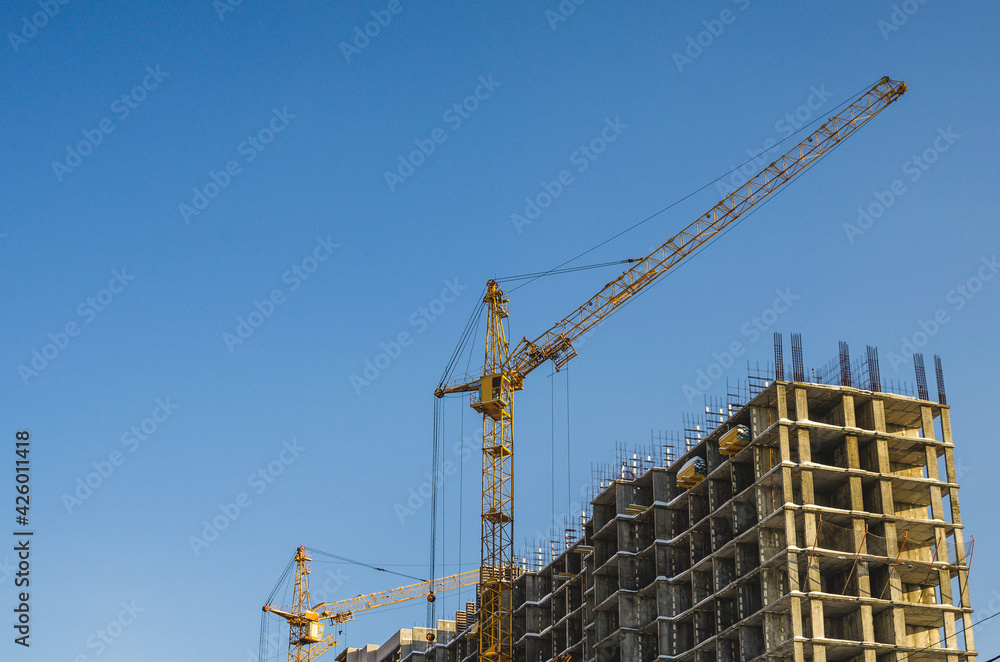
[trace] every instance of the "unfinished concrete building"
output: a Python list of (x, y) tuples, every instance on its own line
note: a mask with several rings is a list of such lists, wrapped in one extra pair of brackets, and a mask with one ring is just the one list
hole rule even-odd
[[(872, 347), (860, 377), (853, 372), (843, 344), (839, 363), (810, 383), (801, 365), (801, 346), (793, 335), (793, 379), (786, 382), (778, 344), (772, 373), (671, 463), (643, 463), (602, 483), (580, 537), (539, 568), (525, 569), (515, 583), (513, 599), (516, 661), (727, 662), (762, 660), (837, 662), (967, 662), (975, 658), (968, 586), (969, 565), (961, 521), (949, 409), (938, 362), (938, 403), (929, 400), (921, 357), (916, 357), (918, 392), (914, 397), (883, 392)], [(457, 662), (476, 659), (474, 603), (454, 621), (440, 621), (437, 641), (382, 648), (383, 656), (347, 657), (350, 662), (425, 660)], [(703, 461), (693, 483), (677, 476), (695, 457)]]

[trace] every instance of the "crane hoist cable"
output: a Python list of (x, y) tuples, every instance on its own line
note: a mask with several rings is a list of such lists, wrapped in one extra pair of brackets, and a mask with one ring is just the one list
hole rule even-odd
[[(748, 211), (744, 213), (727, 227), (693, 251), (688, 257), (689, 259), (676, 264), (670, 271), (663, 275), (663, 279), (669, 277), (689, 263), (690, 259), (698, 255), (709, 248), (715, 243), (754, 215), (775, 198), (768, 197)], [(803, 167), (799, 174), (803, 174), (810, 170), (843, 144), (843, 140), (832, 146), (824, 153)], [(619, 310), (624, 309), (649, 289), (645, 288), (633, 295), (618, 307)], [(800, 181), (796, 178), (784, 186), (790, 187)]]
[(642, 258), (631, 258), (587, 265), (582, 265), (574, 267), (550, 269), (545, 271), (531, 273), (513, 276), (493, 278), (498, 282), (509, 282), (517, 280), (535, 279), (541, 277), (555, 275), (599, 268), (637, 262)]
[[(429, 564), (429, 581), (433, 584), (436, 572), (437, 505), (438, 497), (438, 474), (440, 466), (440, 451), (444, 435), (443, 414), (444, 403), (442, 399), (435, 398), (434, 407), (434, 422), (433, 445), (431, 479), (431, 514)], [(436, 624), (436, 606), (432, 593), (427, 602), (427, 628), (433, 628)]]
[(443, 386), (451, 377), (455, 366), (471, 336), (474, 335), (479, 326), (478, 323), (485, 305), (483, 298), (481, 297), (469, 318), (453, 353), (447, 364), (440, 381), (438, 385)]
[(284, 584), (286, 578), (292, 568), (294, 567), (295, 562), (294, 557), (289, 561), (268, 597), (267, 602), (270, 603), (273, 599), (277, 592)]
[(566, 370), (566, 448), (567, 476), (567, 517), (571, 518), (575, 515), (572, 511), (572, 493), (571, 484), (572, 468), (571, 459), (570, 414), (570, 395), (569, 368), (567, 365)]
[(421, 582), (428, 581), (427, 579), (391, 570), (368, 563), (351, 559), (319, 550), (309, 547), (304, 547), (305, 550), (313, 554), (326, 556), (342, 562), (365, 567), (378, 571), (396, 575), (410, 579), (414, 579)]
[[(536, 278), (546, 275), (551, 272), (555, 272), (570, 263), (605, 245), (651, 220), (706, 189), (720, 180), (739, 170), (745, 165), (757, 159), (761, 154), (753, 156), (719, 176), (671, 203), (665, 207), (651, 214), (646, 217), (587, 250), (563, 262), (547, 272), (541, 272)], [(798, 130), (775, 143), (771, 148), (762, 153), (766, 154), (774, 150), (782, 144), (808, 129), (821, 120), (821, 115)], [(834, 115), (836, 115), (860, 96), (868, 88), (867, 85), (847, 100), (834, 107)], [(535, 278), (510, 290), (512, 292), (532, 282)]]
[[(463, 514), (464, 494), (464, 459), (460, 455), (459, 470), (459, 489), (458, 538), (458, 567), (461, 568), (463, 560), (462, 537), (464, 513)], [(464, 451), (465, 438), (464, 433), (464, 418), (465, 408), (461, 408), (460, 412), (460, 442)], [(462, 605), (462, 592), (460, 588), (458, 595), (458, 599), (459, 605)]]
[(550, 383), (550, 499), (551, 501), (550, 526), (555, 524), (556, 517), (555, 500), (555, 383), (554, 378), (555, 370), (549, 375)]

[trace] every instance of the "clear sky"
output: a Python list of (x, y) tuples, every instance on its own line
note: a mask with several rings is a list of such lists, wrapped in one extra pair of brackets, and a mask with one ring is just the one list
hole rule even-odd
[[(881, 348), (883, 379), (914, 381), (905, 338), (943, 359), (953, 419), (966, 538), (976, 537), (971, 593), (977, 619), (1000, 609), (995, 502), (1000, 305), (998, 250), (998, 4), (903, 1), (632, 3), (556, 0), (489, 7), (457, 2), (241, 3), (205, 0), (160, 3), (13, 0), (0, 7), (3, 171), (0, 224), (2, 454), (0, 552), (0, 660), (201, 660), (245, 662), (257, 651), (260, 608), (298, 544), (422, 577), (427, 575), (430, 509), (419, 497), (431, 461), (432, 393), (487, 278), (550, 269), (707, 184), (708, 189), (581, 259), (577, 265), (642, 256), (717, 201), (729, 179), (714, 180), (802, 124), (826, 117), (884, 75), (907, 81), (909, 92), (745, 222), (608, 321), (581, 348), (569, 371), (570, 468), (567, 473), (567, 374), (538, 369), (518, 397), (515, 485), (517, 546), (543, 532), (590, 483), (590, 462), (612, 462), (616, 443), (647, 444), (652, 430), (674, 430), (704, 403), (684, 393), (734, 340), (747, 350), (707, 391), (715, 395), (746, 374), (746, 360), (769, 362), (771, 331), (802, 332), (807, 366), (823, 365), (845, 339), (857, 358), (867, 343)], [(442, 490), (438, 575), (478, 567), (479, 455), (462, 460), (461, 431), (475, 441), (477, 418), (460, 400), (447, 401), (445, 455), (453, 466)], [(510, 336), (536, 336), (620, 273), (614, 268), (540, 280), (511, 294)], [(15, 431), (30, 430), (31, 649), (15, 646)], [(411, 582), (357, 565), (315, 564), (314, 589), (333, 600)], [(383, 642), (396, 628), (424, 624), (424, 603), (359, 618), (345, 629), (349, 646)], [(1000, 648), (1000, 619), (976, 628), (977, 647), (989, 658)], [(757, 339), (747, 328), (771, 308), (780, 291), (794, 299)], [(472, 598), (469, 590), (439, 600), (439, 616)], [(471, 367), (482, 361), (480, 329)]]

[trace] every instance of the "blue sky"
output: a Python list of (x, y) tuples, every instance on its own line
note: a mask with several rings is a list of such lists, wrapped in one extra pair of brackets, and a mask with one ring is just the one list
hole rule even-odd
[[(432, 393), (487, 278), (552, 268), (703, 186), (710, 187), (581, 260), (594, 263), (644, 255), (722, 197), (716, 179), (799, 124), (823, 118), (884, 75), (908, 82), (907, 94), (752, 217), (608, 321), (583, 345), (569, 372), (571, 467), (566, 474), (566, 375), (538, 369), (518, 396), (515, 541), (531, 538), (557, 516), (590, 482), (590, 463), (613, 461), (615, 443), (646, 444), (652, 430), (680, 430), (682, 413), (702, 408), (683, 392), (735, 340), (748, 348), (725, 377), (745, 378), (745, 360), (768, 362), (771, 331), (802, 332), (807, 366), (825, 364), (845, 339), (857, 357), (867, 343), (881, 348), (883, 378), (913, 381), (909, 355), (898, 371), (888, 357), (916, 337), (926, 357), (943, 356), (959, 463), (963, 523), (977, 541), (971, 591), (978, 618), (1000, 610), (1000, 585), (990, 513), (995, 451), (1000, 277), (971, 282), (998, 252), (997, 6), (987, 2), (709, 2), (691, 6), (562, 2), (486, 7), (451, 2), (239, 3), (17, 2), (0, 8), (4, 187), (0, 248), (3, 295), (0, 397), (4, 402), (2, 492), (14, 502), (14, 431), (31, 432), (31, 650), (15, 646), (8, 622), (0, 657), (13, 660), (247, 660), (257, 647), (260, 607), (298, 544), (419, 576), (427, 575), (429, 507), (400, 514), (430, 468)], [(478, 421), (459, 400), (446, 402), (446, 455), (455, 465), (443, 488), (438, 575), (478, 566), (479, 458), (461, 461), (461, 430), (474, 437)], [(613, 269), (543, 279), (511, 294), (510, 336), (536, 336), (619, 274)], [(357, 566), (316, 563), (314, 581), (334, 600), (410, 582)], [(346, 627), (346, 644), (382, 643), (395, 629), (424, 623), (423, 603), (360, 618)], [(744, 327), (771, 307), (779, 290), (797, 298), (755, 343)], [(511, 220), (565, 171), (571, 173), (555, 200), (527, 225)], [(987, 657), (1000, 646), (1000, 627), (992, 621), (976, 631), (977, 648)], [(207, 522), (226, 512), (237, 514), (212, 542), (193, 546)], [(2, 608), (12, 623), (14, 576), (0, 571)], [(368, 384), (359, 384), (386, 344), (393, 357)], [(605, 150), (588, 158), (578, 151), (613, 126)], [(472, 597), (468, 590), (437, 602), (444, 615)], [(885, 208), (859, 233), (858, 210)], [(923, 339), (920, 328), (942, 310), (948, 318)], [(89, 492), (78, 486), (96, 471), (106, 473)], [(0, 568), (14, 560), (12, 545), (4, 544)]]

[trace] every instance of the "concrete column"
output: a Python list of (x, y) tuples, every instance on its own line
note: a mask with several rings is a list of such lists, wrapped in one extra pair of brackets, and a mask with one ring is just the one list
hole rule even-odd
[(793, 642), (793, 658), (794, 662), (806, 662), (803, 644), (799, 638), (804, 637), (804, 632), (801, 613), (801, 599), (795, 595), (790, 598), (790, 611), (792, 630), (792, 634), (795, 639)]
[[(846, 461), (848, 469), (857, 470), (861, 469), (858, 436), (851, 434), (847, 434), (844, 441)], [(862, 642), (871, 643), (875, 642), (873, 613), (871, 606), (863, 604), (860, 608), (861, 634)], [(868, 554), (866, 531), (866, 519), (860, 515), (855, 515), (852, 522), (853, 528), (853, 546), (863, 554)], [(855, 475), (848, 477), (852, 512), (857, 513), (864, 512), (863, 491), (861, 477)], [(859, 560), (854, 571), (858, 587), (858, 595), (868, 597), (871, 593), (870, 580), (867, 561)], [(857, 427), (854, 395), (844, 394), (842, 402), (844, 417), (844, 425), (849, 428)], [(864, 662), (876, 662), (876, 650), (869, 648), (863, 650)]]
[[(942, 441), (946, 444), (953, 444), (949, 407), (941, 406), (940, 411), (942, 434)], [(952, 447), (948, 446), (944, 448), (945, 463), (947, 479), (949, 483), (957, 484), (958, 480)], [(962, 614), (965, 640), (967, 651), (971, 652), (975, 650), (972, 615), (967, 612)], [(968, 572), (961, 569), (958, 574), (961, 598), (957, 606), (971, 608), (971, 603), (967, 588)], [(959, 499), (957, 490), (951, 489), (949, 493), (952, 523), (961, 524)], [(961, 529), (954, 529), (954, 537), (957, 559), (960, 561), (966, 558), (963, 534)]]
[[(879, 479), (880, 508), (881, 512), (888, 515), (895, 515), (894, 501), (890, 476), (891, 470), (887, 440), (879, 436), (876, 440), (877, 464), (878, 472), (884, 476)], [(897, 557), (899, 550), (896, 527), (894, 522), (886, 521), (884, 526), (886, 542), (887, 562), (891, 564)], [(902, 607), (892, 607), (891, 614), (895, 642), (899, 645), (906, 645), (905, 617)], [(880, 399), (873, 399), (871, 405), (872, 421), (876, 433), (886, 433), (884, 402)], [(898, 574), (894, 569), (887, 578), (888, 587), (881, 597), (897, 602), (902, 601), (902, 592)], [(891, 658), (894, 662), (903, 662), (906, 656), (894, 651)]]
[[(815, 639), (824, 637), (824, 620), (822, 599), (816, 598), (809, 598), (808, 603), (812, 635)], [(807, 592), (821, 590), (821, 578), (818, 558), (807, 552), (803, 552), (811, 561), (807, 569), (806, 581), (802, 583), (802, 589)], [(801, 505), (814, 505), (815, 501), (814, 493), (813, 470), (808, 468), (800, 468)], [(818, 524), (816, 513), (804, 512), (804, 547), (817, 545), (821, 524)], [(798, 457), (800, 463), (811, 461), (810, 430), (800, 427), (797, 431)], [(795, 413), (797, 421), (809, 421), (807, 389), (795, 388)], [(812, 657), (815, 662), (826, 662), (825, 645), (813, 643)]]

